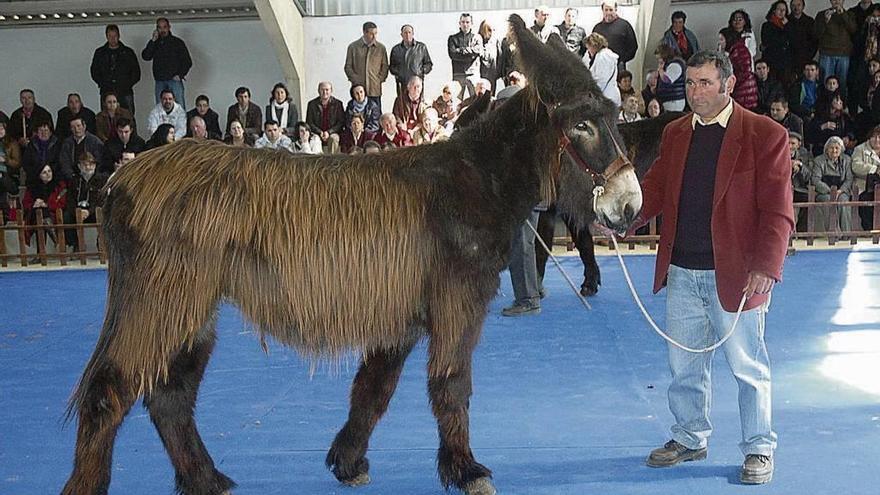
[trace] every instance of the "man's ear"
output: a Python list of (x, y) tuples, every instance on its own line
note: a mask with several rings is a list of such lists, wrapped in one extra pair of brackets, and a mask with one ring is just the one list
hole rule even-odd
[(728, 96), (731, 96), (736, 83), (736, 79), (735, 75), (731, 75), (727, 80), (726, 92)]

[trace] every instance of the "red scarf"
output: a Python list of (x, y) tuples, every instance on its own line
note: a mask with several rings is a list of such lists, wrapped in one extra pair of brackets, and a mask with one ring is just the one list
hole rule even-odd
[(770, 19), (770, 22), (780, 29), (784, 29), (785, 24), (783, 23), (783, 19), (773, 14)]
[(673, 33), (676, 37), (677, 44), (682, 57), (686, 60), (690, 54), (687, 38), (683, 30), (678, 33)]

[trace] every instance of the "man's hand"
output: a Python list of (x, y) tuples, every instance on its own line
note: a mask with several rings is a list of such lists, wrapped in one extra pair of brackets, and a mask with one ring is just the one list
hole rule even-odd
[(748, 281), (746, 286), (743, 290), (747, 298), (749, 298), (756, 294), (767, 294), (771, 291), (775, 281), (772, 277), (760, 272), (750, 272)]

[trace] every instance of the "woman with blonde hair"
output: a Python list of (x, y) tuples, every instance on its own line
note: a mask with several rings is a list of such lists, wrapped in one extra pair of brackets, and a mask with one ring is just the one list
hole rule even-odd
[(585, 39), (584, 43), (587, 49), (587, 53), (583, 59), (603, 94), (605, 96), (614, 102), (616, 106), (621, 107), (621, 98), (619, 89), (617, 85), (618, 63), (618, 55), (608, 48), (608, 41), (603, 35), (594, 32), (589, 35)]
[(439, 123), (439, 116), (435, 108), (428, 108), (420, 115), (420, 123), (419, 127), (415, 133), (413, 139), (415, 145), (427, 144), (447, 140), (449, 137), (446, 131)]

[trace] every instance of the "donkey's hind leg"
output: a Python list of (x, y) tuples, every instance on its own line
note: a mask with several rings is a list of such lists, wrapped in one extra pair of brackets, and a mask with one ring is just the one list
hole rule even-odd
[(176, 487), (179, 493), (187, 495), (219, 495), (227, 492), (236, 485), (232, 480), (217, 470), (198, 433), (193, 415), (199, 386), (215, 343), (216, 335), (214, 317), (202, 328), (191, 348), (183, 348), (171, 359), (167, 381), (159, 381), (145, 397), (144, 403), (175, 468)]
[(394, 349), (382, 349), (365, 358), (352, 384), (349, 417), (342, 429), (338, 432), (326, 458), (326, 464), (340, 482), (353, 486), (369, 483), (369, 462), (365, 456), (372, 431), (386, 410), (398, 383), (405, 361), (418, 339), (418, 335), (412, 333), (403, 344)]

